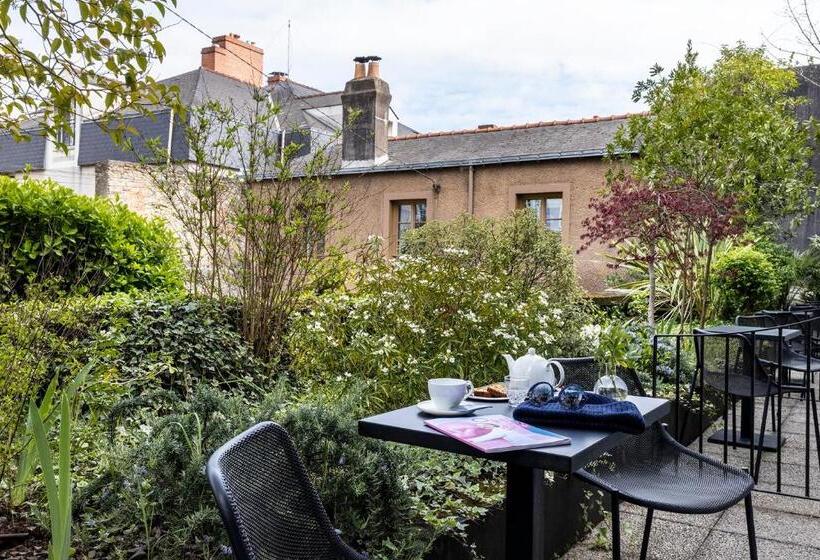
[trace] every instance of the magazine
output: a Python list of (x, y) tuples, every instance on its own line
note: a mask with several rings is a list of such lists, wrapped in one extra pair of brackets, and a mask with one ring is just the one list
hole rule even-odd
[(432, 428), (486, 453), (494, 453), (533, 448), (571, 444), (570, 438), (513, 419), (503, 415), (487, 415), (481, 416), (454, 418), (442, 418), (426, 420), (425, 424)]

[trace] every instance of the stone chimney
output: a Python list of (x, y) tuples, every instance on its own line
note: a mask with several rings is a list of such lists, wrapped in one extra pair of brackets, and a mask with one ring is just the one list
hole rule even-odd
[(380, 57), (374, 56), (354, 58), (354, 77), (346, 83), (345, 88), (341, 96), (343, 110), (342, 153), (343, 162), (355, 162), (359, 164), (374, 164), (387, 159), (388, 139), (388, 113), (391, 100), (391, 96), (388, 84), (380, 78), (379, 65)]
[(279, 71), (275, 71), (268, 74), (267, 80), (267, 84), (270, 86), (280, 82), (286, 82), (288, 79), (288, 73)]
[(252, 43), (240, 40), (240, 35), (230, 33), (229, 34), (213, 38), (211, 46), (201, 49), (201, 67), (214, 72), (257, 86), (261, 86), (263, 82), (263, 50)]

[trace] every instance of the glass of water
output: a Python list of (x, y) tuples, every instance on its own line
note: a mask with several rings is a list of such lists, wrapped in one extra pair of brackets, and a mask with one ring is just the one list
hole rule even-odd
[(511, 407), (516, 407), (522, 403), (525, 399), (530, 386), (529, 379), (526, 377), (516, 377), (507, 375), (505, 378), (505, 382), (509, 404)]

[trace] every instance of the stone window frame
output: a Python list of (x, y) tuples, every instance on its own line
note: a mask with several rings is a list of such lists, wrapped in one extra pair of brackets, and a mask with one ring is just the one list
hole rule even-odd
[(563, 244), (570, 245), (570, 229), (573, 225), (571, 221), (571, 183), (542, 183), (539, 184), (513, 185), (509, 187), (508, 196), (508, 211), (511, 212), (520, 208), (519, 201), (525, 197), (530, 196), (542, 195), (547, 196), (560, 196), (562, 202), (561, 221), (562, 225), (561, 230), (561, 239)]
[(429, 191), (413, 191), (407, 192), (385, 193), (382, 206), (382, 231), (381, 235), (387, 244), (388, 253), (392, 256), (398, 255), (398, 242), (396, 230), (398, 226), (397, 219), (398, 205), (403, 202), (426, 202), (426, 224), (435, 218), (433, 202), (433, 194)]

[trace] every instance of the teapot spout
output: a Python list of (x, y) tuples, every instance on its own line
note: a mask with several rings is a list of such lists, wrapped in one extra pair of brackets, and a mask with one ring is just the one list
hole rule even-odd
[(513, 373), (513, 368), (515, 363), (515, 359), (513, 359), (511, 355), (507, 354), (502, 354), (502, 356), (506, 361), (508, 366), (509, 374), (512, 375)]

